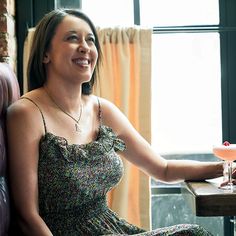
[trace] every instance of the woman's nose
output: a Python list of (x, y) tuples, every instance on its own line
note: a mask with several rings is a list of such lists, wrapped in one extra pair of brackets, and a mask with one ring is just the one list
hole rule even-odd
[(84, 39), (79, 45), (78, 50), (80, 51), (78, 52), (85, 53), (86, 53), (90, 51), (90, 49), (86, 41)]

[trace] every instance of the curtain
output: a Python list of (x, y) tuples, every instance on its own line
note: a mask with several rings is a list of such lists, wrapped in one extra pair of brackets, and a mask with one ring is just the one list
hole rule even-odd
[[(97, 28), (103, 55), (103, 63), (99, 72), (99, 78), (95, 90), (95, 94), (105, 98), (117, 105), (128, 118), (133, 125), (147, 141), (151, 142), (151, 44), (152, 30), (140, 28), (136, 27), (130, 28), (104, 28), (106, 29)], [(121, 182), (109, 195), (109, 201), (110, 207), (118, 213), (122, 217), (133, 223), (146, 229), (150, 229), (150, 181), (149, 177), (123, 158), (125, 169), (125, 174)]]
[(35, 29), (36, 28), (30, 28), (29, 27), (27, 36), (24, 42), (23, 59), (23, 94), (27, 92), (28, 90), (27, 73), (27, 66), (30, 52), (31, 48), (32, 40), (33, 40), (33, 36)]
[[(101, 45), (103, 62), (99, 72), (99, 77), (94, 89), (95, 94), (107, 99), (117, 105), (129, 119), (133, 125), (147, 141), (151, 142), (151, 43), (152, 29), (142, 29), (137, 27), (123, 28), (116, 28), (107, 28), (105, 29), (97, 28), (99, 38)], [(150, 181), (149, 177), (123, 158), (125, 170), (125, 174), (119, 185), (109, 193), (108, 200), (110, 207), (122, 217), (132, 223), (148, 230), (150, 229), (150, 220), (151, 216), (150, 207)], [(27, 79), (26, 70), (34, 28), (28, 30), (28, 35), (25, 41), (24, 48), (24, 93), (28, 91), (27, 84)]]

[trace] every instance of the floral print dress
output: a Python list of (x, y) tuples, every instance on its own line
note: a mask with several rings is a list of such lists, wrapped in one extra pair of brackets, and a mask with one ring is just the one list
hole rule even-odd
[(40, 141), (39, 150), (38, 176), (39, 190), (39, 213), (50, 229), (54, 236), (87, 236), (116, 235), (171, 236), (186, 236), (190, 235), (203, 236), (212, 235), (197, 225), (179, 225), (158, 229), (148, 232), (129, 223), (120, 217), (107, 206), (106, 197), (107, 192), (117, 185), (121, 179), (124, 171), (122, 161), (116, 152), (125, 150), (125, 143), (117, 137), (111, 128), (104, 125), (100, 124), (98, 136), (96, 140), (90, 143), (81, 145), (75, 144), (69, 144), (65, 138), (57, 136), (47, 131), (46, 124), (40, 108), (45, 127), (45, 134)]

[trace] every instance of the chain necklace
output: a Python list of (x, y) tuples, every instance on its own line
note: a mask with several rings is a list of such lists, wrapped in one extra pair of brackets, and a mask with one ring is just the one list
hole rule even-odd
[(75, 131), (78, 132), (82, 132), (82, 131), (79, 124), (83, 111), (83, 106), (84, 105), (80, 104), (80, 111), (79, 118), (77, 119), (75, 118), (70, 114), (62, 109), (61, 106), (58, 105), (48, 91), (45, 87), (43, 87), (46, 92), (48, 96), (51, 100), (57, 107), (60, 110), (65, 114), (75, 121)]

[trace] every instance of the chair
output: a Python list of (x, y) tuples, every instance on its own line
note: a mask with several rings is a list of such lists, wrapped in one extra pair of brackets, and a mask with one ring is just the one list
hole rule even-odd
[(6, 131), (6, 127), (5, 123), (6, 117), (6, 111), (9, 105), (18, 99), (20, 95), (19, 85), (15, 74), (12, 69), (8, 64), (4, 63), (0, 63), (0, 236), (7, 236), (9, 228), (10, 222), (10, 204), (9, 189), (7, 185), (7, 152)]

